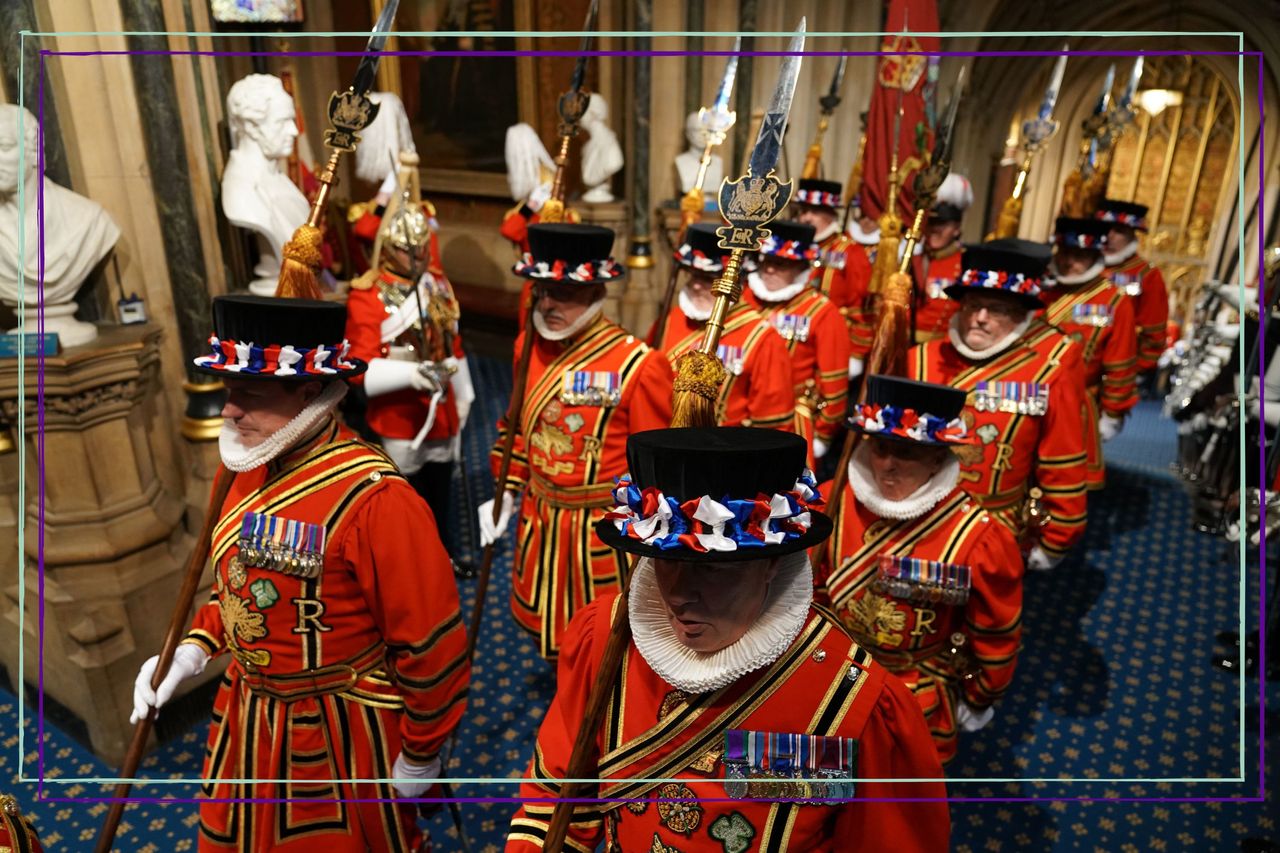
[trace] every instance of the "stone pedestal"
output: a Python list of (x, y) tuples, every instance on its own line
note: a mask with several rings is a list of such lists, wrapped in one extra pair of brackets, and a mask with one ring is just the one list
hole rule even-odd
[[(94, 751), (110, 764), (120, 762), (131, 736), (132, 685), (141, 662), (159, 651), (192, 540), (183, 523), (186, 503), (173, 430), (157, 403), (161, 329), (149, 325), (106, 327), (93, 343), (44, 360), (44, 530), (41, 538), (39, 492), (41, 451), (37, 429), (37, 360), (26, 360), (24, 401), (26, 431), (24, 567), (20, 578), (17, 549), (4, 548), (0, 556), (0, 625), (9, 639), (18, 631), (17, 583), (26, 584), (23, 654), (26, 678), (33, 686), (39, 678), (39, 563), (43, 549), (45, 607), (43, 647), (44, 686), (47, 693), (86, 723)], [(0, 360), (0, 404), (6, 423), (18, 422), (17, 360)], [(14, 453), (0, 462), (0, 497), (16, 509), (17, 475)], [(16, 679), (19, 649), (17, 642), (0, 642), (0, 659)], [(16, 541), (16, 520), (11, 513), (0, 513), (0, 540)]]

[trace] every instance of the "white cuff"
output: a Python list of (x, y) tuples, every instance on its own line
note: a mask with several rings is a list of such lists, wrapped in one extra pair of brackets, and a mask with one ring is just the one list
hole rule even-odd
[(367, 396), (372, 397), (383, 395), (412, 387), (415, 377), (418, 373), (418, 365), (414, 362), (382, 358), (375, 358), (370, 360), (364, 380), (364, 387)]
[(848, 363), (848, 378), (851, 380), (859, 376), (863, 373), (864, 367), (863, 359), (851, 356)]

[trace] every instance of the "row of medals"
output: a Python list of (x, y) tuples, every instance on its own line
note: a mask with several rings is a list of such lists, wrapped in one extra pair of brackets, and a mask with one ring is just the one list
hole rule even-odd
[(228, 577), (232, 586), (237, 589), (243, 586), (247, 579), (246, 567), (252, 566), (291, 576), (307, 579), (313, 579), (319, 575), (323, 567), (323, 555), (299, 552), (290, 549), (262, 547), (254, 545), (251, 540), (241, 539), (237, 542), (239, 551), (228, 563)]
[(967, 602), (969, 592), (968, 588), (948, 587), (943, 585), (882, 576), (877, 578), (873, 584), (875, 591), (881, 594), (916, 602), (940, 603), (950, 605), (959, 605)]

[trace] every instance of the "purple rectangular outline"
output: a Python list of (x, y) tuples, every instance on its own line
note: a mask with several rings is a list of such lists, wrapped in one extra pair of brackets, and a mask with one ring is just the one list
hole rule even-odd
[[(1265, 219), (1264, 199), (1265, 103), (1263, 95), (1263, 53), (1259, 51), (1054, 51), (739, 51), (738, 56), (864, 56), (913, 55), (970, 57), (1125, 56), (1234, 56), (1258, 58), (1259, 160), (1258, 234), (1260, 304), (1265, 304)], [(77, 798), (44, 796), (44, 710), (43, 669), (45, 596), (44, 591), (44, 504), (45, 482), (44, 445), (44, 352), (37, 353), (38, 557), (39, 634), (38, 653), (38, 756), (37, 801), (80, 803), (113, 802), (183, 803), (220, 802), (271, 803), (295, 801), (286, 799), (256, 798)], [(1208, 802), (1265, 803), (1265, 679), (1259, 679), (1259, 788), (1258, 797), (1119, 798), (1097, 797), (1011, 797), (865, 798), (858, 802), (1139, 802)], [(255, 56), (363, 56), (364, 51), (57, 51), (41, 49), (38, 88), (39, 145), (38, 164), (43, 175), (44, 80), (46, 56), (142, 55)], [(457, 56), (474, 58), (524, 56), (580, 56), (583, 51), (514, 51), (479, 52), (471, 51), (383, 51), (388, 56)], [(585, 51), (586, 55), (627, 57), (680, 56), (728, 56), (731, 51)], [(529, 801), (523, 798), (457, 797), (450, 799), (346, 799), (341, 802), (472, 802), (509, 803)], [(1260, 562), (1260, 672), (1266, 672), (1266, 559)], [(39, 240), (38, 286), (43, 290), (45, 260), (43, 186), (40, 181), (37, 196)], [(1265, 445), (1261, 445), (1259, 463), (1262, 512), (1265, 518)], [(1259, 324), (1259, 371), (1265, 363), (1265, 324)], [(576, 803), (635, 802), (624, 798), (571, 799)], [(37, 302), (37, 332), (44, 333), (44, 299)], [(1260, 532), (1259, 557), (1266, 555), (1265, 526)], [(729, 799), (697, 798), (707, 802), (735, 802)], [(685, 802), (680, 799), (659, 801)]]

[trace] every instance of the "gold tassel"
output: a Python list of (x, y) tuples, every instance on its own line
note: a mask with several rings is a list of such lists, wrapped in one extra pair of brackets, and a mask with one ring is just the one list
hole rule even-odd
[(908, 320), (908, 309), (911, 290), (911, 280), (908, 274), (895, 270), (884, 282), (881, 303), (873, 345), (868, 358), (866, 374), (902, 375), (905, 368), (905, 354), (907, 350)]
[(1023, 204), (1022, 199), (1010, 196), (1005, 200), (998, 218), (995, 230), (987, 235), (986, 240), (992, 240), (1017, 237), (1020, 225), (1020, 220)]
[(902, 233), (902, 222), (898, 216), (887, 210), (879, 219), (880, 237), (871, 279), (868, 286), (868, 292), (872, 294), (880, 294), (887, 278), (897, 270), (899, 249)]
[(321, 248), (323, 237), (319, 227), (304, 224), (298, 228), (283, 248), (283, 258), (275, 296), (279, 298), (299, 298), (321, 300), (323, 296), (318, 284), (316, 276), (323, 263)]
[(676, 362), (677, 375), (674, 382), (672, 427), (713, 427), (717, 425), (716, 406), (721, 387), (728, 375), (723, 365), (717, 357), (695, 350), (683, 354)]
[(1082, 191), (1083, 178), (1079, 169), (1072, 172), (1066, 179), (1063, 186), (1063, 198), (1060, 213), (1063, 217), (1079, 218), (1083, 216)]

